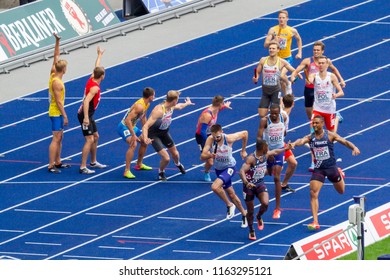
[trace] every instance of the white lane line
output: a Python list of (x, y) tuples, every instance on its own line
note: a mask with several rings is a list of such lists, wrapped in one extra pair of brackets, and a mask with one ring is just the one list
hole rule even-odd
[(135, 218), (141, 218), (144, 216), (136, 215), (119, 214), (105, 213), (98, 213), (88, 212), (90, 213), (85, 213), (85, 215), (97, 216), (101, 216), (118, 217)]
[(52, 232), (44, 231), (40, 231), (39, 234), (53, 235), (57, 235), (72, 236), (78, 236), (91, 237), (95, 237), (99, 235), (93, 234), (87, 234), (77, 233), (61, 232)]
[(25, 212), (41, 213), (45, 213), (62, 214), (70, 214), (73, 212), (57, 211), (42, 210), (34, 209), (21, 209), (17, 208), (15, 209), (14, 210), (14, 211)]
[(122, 247), (106, 246), (98, 246), (98, 248), (105, 249), (121, 250), (135, 250), (135, 248), (127, 247)]
[(217, 243), (224, 244), (246, 244), (243, 242), (238, 242), (228, 241), (212, 240), (206, 240), (190, 239), (185, 240), (188, 242), (203, 243), (214, 243), (219, 244)]
[(210, 222), (214, 222), (217, 220), (213, 219), (207, 219), (195, 218), (179, 217), (170, 217), (164, 216), (160, 216), (156, 218), (160, 219), (175, 220), (195, 221), (201, 221)]
[(197, 251), (181, 250), (172, 250), (172, 252), (177, 253), (185, 253), (200, 254), (211, 254), (211, 252), (207, 251)]
[(62, 246), (62, 244), (58, 243), (50, 243), (34, 242), (25, 242), (25, 244), (30, 245), (48, 246)]

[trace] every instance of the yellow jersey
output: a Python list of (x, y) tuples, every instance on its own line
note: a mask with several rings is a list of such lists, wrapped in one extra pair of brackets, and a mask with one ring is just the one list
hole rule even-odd
[(52, 87), (53, 83), (56, 79), (58, 81), (62, 84), (62, 88), (60, 98), (60, 102), (63, 106), (64, 105), (65, 97), (65, 87), (63, 82), (60, 78), (54, 77), (55, 73), (52, 73), (49, 80), (49, 116), (59, 116), (62, 114), (61, 113), (57, 105)]
[(284, 59), (291, 56), (292, 55), (291, 48), (293, 34), (292, 29), (289, 25), (284, 28), (280, 28), (280, 27), (281, 26), (277, 25), (273, 27), (275, 32), (278, 37), (279, 35), (279, 42), (280, 50), (278, 54), (279, 57)]
[(122, 120), (122, 124), (126, 125), (125, 121), (127, 117), (133, 108), (136, 104), (140, 104), (143, 106), (143, 110), (133, 119), (131, 121), (132, 127), (134, 128), (139, 120), (143, 117), (150, 106), (150, 103), (146, 104), (143, 98), (141, 98), (135, 102), (128, 110), (124, 116)]

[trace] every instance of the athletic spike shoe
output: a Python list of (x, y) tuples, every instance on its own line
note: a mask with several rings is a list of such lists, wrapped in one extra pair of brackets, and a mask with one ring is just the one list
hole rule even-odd
[(320, 225), (316, 222), (312, 222), (314, 223), (308, 224), (308, 229), (312, 231), (317, 230), (321, 229), (320, 228)]
[(279, 219), (281, 215), (281, 213), (280, 209), (275, 209), (273, 213), (273, 214), (272, 218), (275, 219)]
[(134, 169), (139, 171), (142, 170), (148, 170), (146, 171), (150, 170), (154, 169), (153, 168), (144, 164), (140, 165), (142, 166), (135, 165), (134, 168)]
[(209, 182), (211, 182), (211, 177), (209, 172), (205, 172), (204, 177), (204, 181)]
[(162, 181), (167, 181), (167, 178), (164, 171), (163, 171), (159, 173), (159, 180)]
[(186, 171), (183, 165), (181, 164), (176, 166), (178, 167), (178, 168), (181, 173), (184, 174), (186, 173)]
[(248, 224), (246, 216), (242, 216), (242, 221), (241, 228), (247, 228), (248, 226)]
[(103, 169), (107, 167), (107, 165), (102, 164), (96, 161), (95, 163), (90, 163), (90, 167), (93, 168), (99, 169)]
[(226, 219), (232, 219), (235, 213), (236, 206), (233, 203), (232, 206), (228, 207), (227, 208), (227, 215)]
[(96, 172), (93, 170), (91, 170), (85, 167), (86, 168), (80, 168), (79, 171), (80, 174), (92, 174)]
[(61, 164), (55, 164), (55, 167), (58, 168), (69, 168), (72, 166), (69, 164), (59, 163)]
[(256, 239), (255, 231), (250, 231), (249, 234), (249, 239), (255, 241), (253, 240), (257, 240)]
[(262, 216), (257, 215), (256, 217), (257, 221), (257, 225), (259, 230), (263, 230), (264, 228), (264, 223), (261, 217)]
[(126, 170), (123, 175), (125, 178), (130, 179), (134, 179), (135, 177), (136, 176), (132, 174), (130, 170)]

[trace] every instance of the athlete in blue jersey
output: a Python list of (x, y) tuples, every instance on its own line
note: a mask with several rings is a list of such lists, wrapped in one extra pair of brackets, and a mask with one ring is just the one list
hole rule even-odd
[(316, 115), (312, 121), (314, 132), (292, 143), (292, 147), (296, 146), (300, 146), (308, 143), (314, 158), (315, 167), (310, 180), (310, 201), (313, 218), (313, 222), (308, 225), (309, 230), (317, 230), (321, 227), (318, 222), (318, 215), (319, 203), (318, 199), (319, 193), (325, 181), (325, 177), (327, 177), (329, 181), (333, 183), (334, 187), (339, 194), (343, 194), (345, 189), (344, 174), (341, 169), (336, 166), (336, 160), (334, 154), (334, 142), (337, 142), (351, 149), (354, 156), (360, 154), (360, 150), (351, 142), (343, 138), (336, 133), (324, 129), (325, 122), (322, 116)]

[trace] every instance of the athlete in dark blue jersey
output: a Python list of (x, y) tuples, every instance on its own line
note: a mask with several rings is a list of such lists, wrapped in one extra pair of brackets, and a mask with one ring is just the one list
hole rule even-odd
[(317, 230), (321, 227), (318, 222), (318, 215), (319, 203), (318, 199), (319, 193), (324, 183), (326, 176), (329, 181), (333, 183), (334, 187), (339, 194), (343, 194), (345, 189), (344, 174), (341, 169), (336, 166), (336, 160), (334, 154), (334, 142), (337, 142), (351, 149), (354, 156), (360, 154), (360, 150), (351, 142), (343, 138), (336, 133), (324, 129), (324, 120), (322, 116), (316, 115), (312, 121), (314, 132), (292, 143), (292, 147), (296, 146), (300, 146), (308, 143), (314, 158), (315, 167), (310, 180), (310, 201), (313, 218), (313, 222), (307, 226), (311, 230)]

